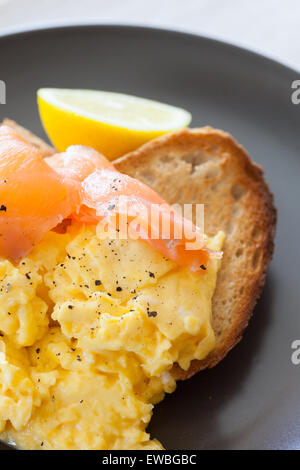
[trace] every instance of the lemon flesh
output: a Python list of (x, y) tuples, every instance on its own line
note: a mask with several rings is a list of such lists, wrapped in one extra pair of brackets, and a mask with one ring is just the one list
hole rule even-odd
[(183, 109), (150, 100), (113, 92), (86, 90), (44, 88), (37, 91), (37, 96), (40, 116), (45, 129), (54, 146), (60, 151), (64, 151), (69, 145), (78, 144), (91, 146), (112, 160), (134, 150), (146, 142), (163, 134), (186, 127), (191, 122), (191, 114)]

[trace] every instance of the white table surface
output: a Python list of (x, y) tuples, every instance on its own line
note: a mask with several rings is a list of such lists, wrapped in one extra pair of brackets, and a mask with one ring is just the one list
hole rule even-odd
[(272, 57), (292, 66), (300, 72), (300, 0), (0, 0), (0, 35), (6, 31), (61, 24), (100, 23), (139, 24), (164, 27), (202, 34), (244, 46)]

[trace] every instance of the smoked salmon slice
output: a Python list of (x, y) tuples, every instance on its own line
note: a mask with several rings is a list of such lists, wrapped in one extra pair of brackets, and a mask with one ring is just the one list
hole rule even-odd
[(219, 257), (221, 253), (211, 253), (206, 247), (204, 238), (199, 229), (169, 206), (156, 192), (139, 181), (117, 171), (112, 163), (93, 149), (77, 145), (69, 147), (65, 152), (43, 159), (37, 150), (29, 144), (13, 130), (3, 125), (0, 129), (0, 255), (16, 260), (28, 253), (36, 243), (40, 241), (46, 232), (56, 227), (65, 219), (73, 218), (82, 223), (102, 225), (103, 229), (114, 227), (119, 234), (119, 238), (126, 236), (143, 239), (167, 257), (195, 272), (204, 272), (211, 257)]
[(81, 182), (94, 171), (97, 169), (108, 169), (115, 170), (114, 166), (102, 155), (95, 150), (89, 147), (78, 145), (71, 146), (64, 152), (45, 158), (45, 161), (58, 173), (62, 176)]
[(30, 145), (12, 129), (6, 126), (0, 126), (0, 246), (0, 256), (16, 260), (26, 255), (36, 243), (40, 241), (45, 233), (54, 227), (79, 207), (79, 194), (73, 180), (68, 181), (52, 169), (44, 160), (36, 148)]
[[(124, 174), (119, 173), (107, 159), (94, 150), (83, 146), (71, 146), (63, 153), (47, 158), (47, 163), (62, 176), (72, 178), (76, 181), (81, 183), (81, 205), (80, 210), (71, 216), (79, 222), (95, 224), (103, 221), (103, 229), (114, 227), (118, 232), (122, 232), (120, 237), (142, 238), (167, 257), (195, 272), (203, 272), (211, 256), (217, 256), (221, 254), (213, 254), (206, 248), (203, 235), (198, 228), (175, 211), (152, 189), (139, 181)], [(186, 249), (192, 244), (197, 247), (193, 249)], [(164, 238), (164, 228), (167, 233)]]

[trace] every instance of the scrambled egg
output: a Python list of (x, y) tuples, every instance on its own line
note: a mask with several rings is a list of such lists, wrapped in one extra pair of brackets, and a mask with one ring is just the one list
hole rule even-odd
[[(220, 261), (214, 260), (201, 277), (167, 259), (144, 242), (135, 240), (101, 240), (95, 227), (81, 227), (74, 225), (64, 234), (49, 232), (30, 254), (17, 265), (0, 259), (0, 438), (15, 443), (21, 449), (162, 449), (161, 443), (151, 439), (145, 429), (151, 417), (153, 405), (175, 389), (176, 384), (171, 371), (176, 361), (184, 369), (188, 369), (192, 359), (202, 359), (214, 348), (215, 340), (211, 322), (211, 300), (215, 287)], [(221, 232), (208, 242), (210, 249), (221, 250), (224, 236)]]

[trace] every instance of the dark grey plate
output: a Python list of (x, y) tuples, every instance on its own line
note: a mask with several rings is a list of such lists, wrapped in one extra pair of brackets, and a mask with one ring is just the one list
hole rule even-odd
[(206, 38), (174, 32), (147, 28), (116, 26), (85, 26), (50, 29), (12, 35), (0, 38), (0, 78), (7, 82), (7, 105), (0, 105), (0, 117), (9, 116), (43, 136), (35, 102), (36, 88), (43, 87), (91, 88), (124, 92), (156, 99), (186, 108), (192, 112), (194, 127), (209, 124), (229, 131), (247, 148), (254, 160), (265, 168), (267, 178), (274, 193), (279, 212), (275, 257), (270, 267), (264, 292), (243, 340), (216, 369), (200, 373), (189, 381), (179, 384), (176, 392), (156, 407), (150, 429), (153, 437), (159, 438), (167, 449), (283, 449), (300, 448), (300, 412), (299, 401), (300, 367), (291, 363), (291, 343), (300, 337), (300, 284), (299, 280), (300, 252), (299, 246), (300, 158), (300, 107), (291, 103), (291, 84), (300, 74), (271, 60), (242, 49)]

